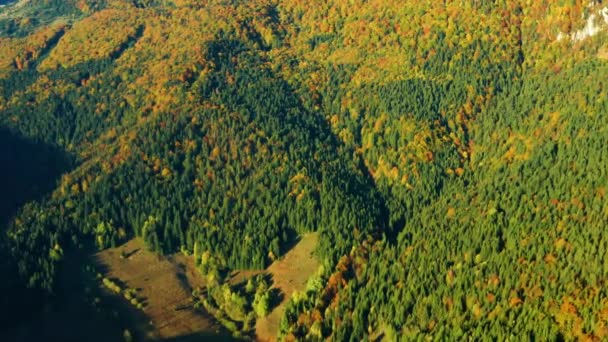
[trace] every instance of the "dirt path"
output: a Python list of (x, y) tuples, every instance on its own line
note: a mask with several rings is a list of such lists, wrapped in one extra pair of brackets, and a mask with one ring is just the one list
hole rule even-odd
[[(219, 324), (199, 310), (195, 311), (191, 304), (192, 287), (204, 286), (204, 281), (196, 269), (191, 258), (183, 256), (163, 257), (148, 251), (141, 239), (135, 239), (119, 247), (108, 249), (96, 254), (95, 259), (104, 270), (104, 275), (111, 279), (117, 279), (129, 288), (138, 289), (137, 298), (145, 298), (146, 305), (144, 311), (146, 318), (150, 320), (151, 328), (144, 329), (140, 326), (138, 330), (145, 330), (147, 339), (165, 339), (204, 334), (213, 339), (222, 339), (230, 337)], [(121, 258), (123, 251), (129, 257)], [(145, 325), (149, 322), (141, 322)]]
[(283, 258), (274, 262), (266, 271), (272, 276), (273, 284), (272, 288), (278, 288), (283, 296), (280, 304), (266, 317), (256, 321), (256, 331), (257, 339), (261, 341), (275, 341), (279, 328), (279, 324), (285, 310), (285, 306), (292, 294), (296, 291), (304, 291), (308, 280), (319, 268), (319, 262), (313, 254), (318, 238), (318, 233), (312, 233), (303, 236), (293, 249), (288, 252)]

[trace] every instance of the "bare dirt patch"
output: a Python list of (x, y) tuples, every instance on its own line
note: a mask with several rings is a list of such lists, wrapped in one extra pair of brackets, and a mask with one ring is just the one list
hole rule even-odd
[(148, 322), (141, 322), (136, 329), (148, 339), (167, 339), (188, 336), (204, 336), (216, 340), (230, 339), (230, 335), (217, 323), (211, 317), (200, 310), (195, 310), (192, 304), (192, 288), (204, 286), (204, 280), (196, 268), (192, 259), (182, 255), (164, 257), (148, 251), (142, 239), (134, 239), (119, 247), (108, 249), (94, 255), (96, 261), (104, 271), (104, 276), (111, 279), (116, 280), (128, 288), (137, 289), (137, 297), (142, 298), (145, 305), (143, 312)]
[(318, 238), (318, 233), (310, 233), (301, 237), (300, 241), (282, 258), (276, 261), (266, 269), (266, 273), (271, 275), (273, 283), (272, 288), (276, 288), (280, 291), (282, 298), (280, 304), (272, 310), (268, 316), (257, 320), (256, 325), (256, 331), (257, 339), (261, 341), (275, 341), (279, 328), (279, 324), (284, 312), (286, 303), (295, 291), (304, 291), (308, 280), (318, 269), (320, 264), (313, 252), (317, 244)]

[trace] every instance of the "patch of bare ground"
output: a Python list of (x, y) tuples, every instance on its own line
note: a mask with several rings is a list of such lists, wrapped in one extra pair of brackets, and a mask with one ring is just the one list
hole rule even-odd
[[(164, 257), (149, 251), (141, 239), (134, 239), (119, 247), (108, 249), (95, 254), (94, 259), (103, 270), (104, 276), (120, 283), (126, 288), (137, 289), (137, 297), (142, 299), (145, 306), (143, 310), (145, 317), (150, 322), (139, 322), (135, 330), (149, 340), (164, 339), (181, 339), (189, 336), (217, 340), (223, 340), (230, 339), (230, 335), (212, 317), (198, 309), (194, 308), (192, 300), (192, 288), (204, 287), (204, 280), (196, 268), (192, 258), (181, 255)], [(131, 310), (139, 310), (132, 306)]]
[(273, 284), (271, 288), (277, 288), (280, 292), (281, 300), (278, 306), (275, 307), (267, 317), (258, 319), (256, 323), (256, 336), (259, 341), (275, 341), (279, 328), (279, 324), (284, 312), (286, 304), (293, 293), (297, 291), (304, 291), (308, 280), (318, 269), (320, 264), (313, 252), (317, 244), (318, 238), (318, 233), (311, 233), (303, 236), (291, 250), (282, 258), (276, 261), (267, 268), (266, 273), (271, 275)]

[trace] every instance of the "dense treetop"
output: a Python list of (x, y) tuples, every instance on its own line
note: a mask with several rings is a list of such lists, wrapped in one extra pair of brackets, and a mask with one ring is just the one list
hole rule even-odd
[[(152, 250), (166, 254), (182, 251), (200, 258), (212, 256), (223, 269), (263, 268), (282, 255), (300, 233), (320, 231), (319, 254), (325, 270), (310, 281), (309, 290), (293, 297), (281, 324), (281, 338), (353, 340), (402, 337), (471, 338), (603, 339), (608, 335), (605, 252), (608, 242), (602, 231), (608, 220), (607, 103), (603, 80), (608, 73), (605, 32), (580, 40), (568, 39), (595, 14), (602, 28), (601, 1), (435, 1), (166, 0), (48, 1), (22, 6), (15, 4), (0, 8), (0, 141), (12, 166), (3, 178), (15, 179), (12, 193), (1, 199), (3, 273), (19, 274), (22, 284), (54, 294), (66, 250), (115, 246), (134, 236), (143, 237)], [(40, 168), (48, 171), (40, 185), (19, 187), (32, 181)]]

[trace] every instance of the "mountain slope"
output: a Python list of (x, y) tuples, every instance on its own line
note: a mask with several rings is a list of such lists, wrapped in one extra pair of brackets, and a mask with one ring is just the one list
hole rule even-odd
[[(608, 69), (600, 57), (607, 41), (604, 31), (584, 40), (557, 39), (560, 34), (577, 34), (602, 4), (529, 3), (516, 0), (486, 2), (380, 1), (129, 1), (38, 3), (38, 12), (10, 5), (2, 9), (0, 68), (0, 127), (13, 135), (66, 153), (70, 170), (60, 169), (61, 179), (49, 178), (41, 199), (26, 195), (4, 201), (20, 206), (7, 225), (4, 242), (12, 263), (28, 286), (54, 292), (66, 250), (114, 247), (135, 236), (142, 237), (152, 251), (164, 254), (180, 252), (193, 256), (204, 272), (218, 277), (228, 269), (262, 269), (284, 254), (300, 234), (319, 231), (319, 253), (325, 270), (288, 305), (279, 336), (289, 339), (332, 339), (458, 337), (602, 339), (606, 334), (602, 227), (606, 226), (606, 100), (602, 80)], [(27, 21), (34, 13), (43, 13), (39, 21)]]

